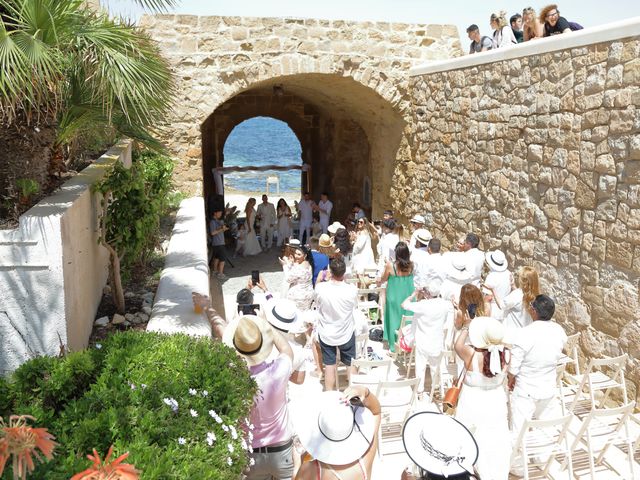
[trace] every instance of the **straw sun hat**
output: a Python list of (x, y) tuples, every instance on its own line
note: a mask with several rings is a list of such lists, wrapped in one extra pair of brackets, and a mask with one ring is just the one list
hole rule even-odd
[(236, 349), (237, 353), (246, 359), (248, 365), (252, 366), (260, 364), (268, 358), (273, 348), (273, 333), (270, 325), (263, 319), (255, 315), (244, 315), (233, 320), (225, 329), (222, 340), (227, 345)]
[(473, 436), (465, 426), (451, 416), (429, 411), (423, 411), (415, 414), (406, 420), (402, 433), (404, 446), (408, 455), (415, 464), (423, 470), (436, 475), (447, 477), (465, 473), (473, 473), (473, 466), (477, 460), (479, 451), (477, 444)]
[(370, 410), (362, 406), (358, 407), (345, 404), (343, 393), (335, 391), (329, 391), (318, 394), (315, 401), (304, 418), (304, 422), (297, 426), (299, 438), (302, 444), (312, 457), (324, 463), (336, 465), (347, 465), (361, 458), (369, 448), (375, 436), (375, 419)]
[(325, 248), (330, 248), (334, 246), (333, 240), (332, 240), (330, 236), (326, 234), (322, 234), (319, 238), (319, 246)]
[(415, 237), (416, 237), (418, 241), (424, 245), (428, 244), (432, 238), (432, 235), (427, 229), (421, 228), (415, 231)]

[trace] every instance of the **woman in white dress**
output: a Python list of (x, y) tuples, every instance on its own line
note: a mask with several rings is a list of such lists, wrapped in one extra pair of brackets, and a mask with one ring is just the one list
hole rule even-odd
[(284, 198), (281, 198), (277, 204), (277, 246), (282, 246), (292, 235), (291, 219), (292, 213)]
[(246, 235), (243, 252), (244, 256), (250, 256), (258, 254), (262, 252), (262, 249), (256, 236), (255, 227), (256, 210), (255, 209), (256, 199), (252, 197), (248, 201), (244, 210), (246, 219)]
[(514, 284), (512, 290), (505, 298), (500, 298), (495, 289), (493, 291), (493, 299), (503, 311), (503, 323), (505, 327), (505, 342), (509, 344), (513, 342), (515, 336), (520, 329), (532, 323), (532, 319), (529, 313), (528, 306), (540, 293), (538, 272), (532, 267), (528, 266), (524, 266), (519, 271), (517, 277), (517, 288)]
[(371, 236), (367, 226), (367, 219), (363, 217), (357, 221), (356, 226), (355, 236), (352, 249), (351, 270), (356, 273), (361, 273), (367, 268), (376, 268), (373, 250), (371, 243)]
[(284, 278), (288, 288), (284, 297), (294, 302), (299, 310), (303, 312), (310, 309), (314, 296), (314, 292), (312, 283), (313, 261), (313, 257), (310, 251), (306, 247), (298, 245), (289, 245), (293, 251), (293, 255), (284, 257), (279, 259), (283, 268)]
[[(504, 327), (499, 321), (490, 317), (477, 317), (464, 325), (455, 345), (455, 351), (463, 360), (467, 368), (457, 407), (456, 418), (473, 433), (479, 448), (479, 456), (476, 465), (481, 480), (508, 480), (510, 463), (511, 443), (508, 421), (507, 395), (505, 381), (506, 372), (510, 353), (503, 345)], [(472, 345), (467, 345), (467, 337)]]

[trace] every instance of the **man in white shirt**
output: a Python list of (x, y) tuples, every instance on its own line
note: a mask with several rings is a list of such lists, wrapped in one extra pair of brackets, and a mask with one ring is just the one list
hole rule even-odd
[(260, 241), (263, 249), (269, 249), (272, 247), (274, 228), (277, 220), (275, 208), (273, 204), (268, 202), (268, 198), (267, 195), (262, 195), (262, 203), (257, 208), (257, 217), (259, 221), (260, 231)]
[[(414, 312), (412, 324), (412, 331), (414, 335), (414, 347), (416, 351), (416, 377), (420, 379), (417, 390), (420, 395), (424, 390), (425, 370), (427, 365), (429, 366), (432, 384), (435, 380), (435, 375), (440, 359), (440, 355), (444, 347), (444, 332), (445, 324), (449, 315), (453, 315), (453, 304), (439, 297), (440, 284), (436, 282), (430, 282), (424, 289), (416, 291), (402, 303), (401, 307), (406, 310)], [(418, 301), (412, 302), (417, 297)]]
[(335, 385), (337, 368), (336, 364), (337, 350), (340, 350), (340, 359), (348, 368), (349, 377), (354, 371), (351, 362), (355, 357), (356, 352), (355, 343), (355, 323), (354, 314), (358, 304), (358, 292), (356, 286), (343, 281), (346, 270), (345, 261), (340, 257), (332, 259), (329, 266), (331, 277), (330, 281), (318, 283), (315, 289), (315, 301), (320, 315), (318, 319), (317, 329), (322, 355), (322, 359), (325, 366), (325, 390), (335, 390)]
[(299, 239), (302, 246), (306, 242), (308, 242), (311, 235), (311, 227), (313, 219), (313, 212), (315, 204), (310, 198), (309, 192), (304, 192), (303, 198), (301, 200), (296, 206), (299, 212)]
[(481, 282), (481, 277), (485, 260), (485, 253), (478, 249), (479, 243), (479, 237), (473, 233), (468, 233), (462, 246), (462, 251), (464, 251), (467, 258), (471, 274), (471, 280), (469, 282), (479, 287)]
[(420, 288), (425, 286), (432, 282), (434, 282), (440, 285), (447, 279), (447, 272), (449, 268), (449, 259), (440, 253), (441, 247), (441, 241), (433, 237), (428, 243), (426, 251), (429, 255), (424, 255), (424, 251), (421, 247), (413, 251), (412, 258), (415, 266), (414, 281), (415, 288)]
[(330, 220), (331, 212), (333, 207), (333, 203), (328, 199), (328, 193), (324, 192), (321, 194), (320, 201), (317, 205), (317, 210), (319, 213), (319, 222), (322, 229), (322, 233), (327, 233)]
[(412, 234), (409, 244), (409, 248), (410, 252), (413, 252), (417, 240), (416, 233), (419, 229), (424, 229), (425, 219), (422, 215), (417, 214), (412, 217), (410, 221)]
[(525, 421), (532, 419), (547, 419), (561, 417), (561, 412), (556, 381), (556, 367), (563, 354), (563, 350), (567, 340), (567, 336), (562, 327), (552, 320), (555, 309), (554, 301), (546, 295), (538, 295), (528, 307), (534, 322), (519, 331), (512, 348), (512, 356), (509, 368), (509, 387), (512, 391), (511, 399), (512, 421), (511, 429), (513, 441), (516, 440)]
[(415, 237), (415, 243), (410, 247), (414, 247), (411, 251), (411, 260), (414, 265), (414, 284), (416, 288), (424, 288), (427, 284), (426, 273), (428, 269), (429, 258), (428, 245), (431, 239), (431, 235), (429, 231), (425, 229), (417, 229), (411, 237)]
[(396, 232), (396, 222), (392, 219), (388, 219), (382, 221), (382, 234), (377, 245), (377, 250), (379, 262), (378, 261), (380, 276), (383, 272), (387, 260), (395, 261), (395, 248), (400, 240), (398, 235)]

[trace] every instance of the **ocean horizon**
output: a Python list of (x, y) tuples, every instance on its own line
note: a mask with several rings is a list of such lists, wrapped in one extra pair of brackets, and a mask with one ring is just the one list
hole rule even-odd
[[(256, 117), (238, 124), (228, 137), (224, 147), (224, 166), (276, 165), (281, 166), (302, 164), (301, 152), (301, 146), (295, 134), (285, 122), (269, 117)], [(258, 172), (243, 172), (224, 174), (225, 187), (238, 191), (251, 192), (262, 192), (266, 190), (266, 176), (275, 175), (279, 177), (281, 193), (296, 193), (301, 191), (301, 170), (283, 171), (270, 170)], [(270, 185), (270, 191), (275, 194), (275, 185)]]

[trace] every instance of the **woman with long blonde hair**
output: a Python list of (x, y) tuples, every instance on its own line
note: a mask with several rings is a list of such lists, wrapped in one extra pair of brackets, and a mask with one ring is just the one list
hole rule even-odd
[(503, 299), (494, 297), (494, 301), (503, 308), (504, 316), (504, 323), (506, 331), (505, 337), (509, 341), (513, 340), (513, 337), (518, 330), (532, 323), (532, 319), (529, 313), (529, 306), (540, 293), (539, 280), (538, 272), (533, 267), (527, 266), (522, 266), (517, 274), (516, 284), (510, 294)]
[(537, 16), (535, 9), (531, 7), (524, 8), (522, 13), (523, 23), (523, 33), (525, 42), (534, 39), (538, 38), (542, 38), (544, 34), (544, 24), (540, 22)]
[(505, 11), (500, 11), (500, 12), (491, 14), (490, 19), (490, 25), (493, 30), (493, 48), (502, 48), (511, 46), (517, 44), (517, 41), (513, 32), (509, 24), (508, 24)]

